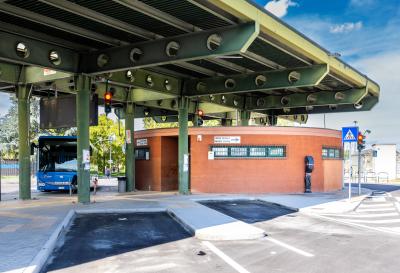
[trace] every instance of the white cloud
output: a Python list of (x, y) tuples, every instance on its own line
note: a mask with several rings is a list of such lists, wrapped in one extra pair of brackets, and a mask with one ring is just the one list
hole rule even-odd
[(283, 17), (287, 14), (289, 6), (290, 7), (298, 6), (299, 5), (295, 2), (291, 0), (271, 0), (273, 1), (270, 1), (265, 5), (265, 9), (273, 14), (278, 17)]
[(350, 3), (351, 6), (358, 7), (363, 7), (371, 5), (376, 1), (374, 0), (351, 0)]
[(335, 34), (340, 33), (348, 33), (352, 31), (356, 31), (361, 29), (363, 26), (362, 22), (360, 21), (354, 23), (352, 22), (350, 22), (338, 25), (333, 26), (330, 28), (330, 32)]

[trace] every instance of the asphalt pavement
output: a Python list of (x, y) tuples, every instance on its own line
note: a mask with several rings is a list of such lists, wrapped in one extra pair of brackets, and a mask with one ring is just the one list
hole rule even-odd
[[(346, 193), (274, 196), (260, 196), (256, 198), (244, 195), (239, 196), (217, 195), (177, 196), (173, 194), (152, 194), (112, 195), (107, 192), (99, 192), (94, 203), (86, 206), (73, 203), (74, 197), (49, 194), (39, 195), (40, 199), (26, 202), (13, 201), (3, 203), (0, 209), (0, 250), (2, 257), (0, 264), (6, 273), (23, 272), (23, 261), (29, 261), (40, 249), (46, 239), (70, 208), (95, 211), (134, 208), (158, 209), (170, 206), (192, 213), (194, 218), (193, 200), (197, 200), (211, 208), (265, 231), (266, 237), (249, 240), (200, 240), (192, 236), (176, 221), (164, 212), (88, 214), (79, 215), (67, 231), (58, 238), (58, 244), (43, 272), (152, 272), (182, 273), (191, 272), (238, 272), (242, 273), (287, 272), (306, 273), (363, 272), (398, 272), (399, 267), (400, 239), (398, 209), (399, 195), (397, 189), (387, 191), (386, 185), (370, 185), (374, 195), (365, 199), (351, 212), (328, 213), (323, 208), (327, 203), (330, 208), (349, 202), (345, 199), (336, 198)], [(316, 209), (295, 212), (278, 205), (262, 201), (260, 198), (279, 201), (298, 200), (291, 203), (300, 205), (305, 202)], [(210, 223), (212, 213), (198, 215), (202, 223)]]

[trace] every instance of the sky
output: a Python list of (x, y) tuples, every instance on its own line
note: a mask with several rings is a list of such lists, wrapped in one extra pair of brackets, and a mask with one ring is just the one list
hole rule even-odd
[[(326, 114), (326, 127), (337, 129), (354, 124), (353, 121), (358, 121), (361, 130), (369, 129), (373, 132), (368, 136), (368, 143), (395, 143), (400, 144), (400, 107), (398, 107), (400, 96), (400, 0), (253, 0), (257, 4), (271, 12), (331, 52), (341, 54), (343, 60), (378, 83), (381, 88), (380, 102), (370, 112)], [(323, 127), (323, 115), (310, 115), (306, 126)], [(6, 114), (8, 107), (8, 95), (0, 94), (0, 115)]]

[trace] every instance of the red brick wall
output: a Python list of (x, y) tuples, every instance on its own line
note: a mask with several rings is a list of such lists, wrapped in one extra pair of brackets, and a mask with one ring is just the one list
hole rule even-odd
[(161, 178), (161, 185), (162, 191), (178, 190), (178, 137), (162, 137), (161, 146), (162, 151)]
[[(224, 159), (208, 160), (207, 153), (214, 140), (214, 135), (206, 135), (202, 136), (203, 140), (199, 143), (195, 134), (191, 138), (191, 191), (196, 192), (239, 193), (280, 192), (304, 192), (304, 158), (307, 154), (313, 156), (315, 161), (315, 168), (312, 174), (312, 191), (324, 191), (324, 168), (334, 167), (334, 170), (330, 173), (335, 173), (339, 160), (331, 160), (336, 162), (336, 164), (324, 165), (321, 154), (323, 145), (325, 146), (340, 147), (340, 139), (326, 137), (304, 136), (268, 135), (269, 136), (255, 135), (241, 135), (241, 145), (286, 145), (287, 158), (283, 159)], [(339, 189), (341, 185), (341, 170), (334, 178), (330, 179), (329, 190)]]
[[(341, 188), (342, 182), (342, 161), (333, 159), (327, 160), (322, 160), (322, 147), (341, 147), (340, 131), (306, 128), (252, 127), (240, 127), (206, 128), (190, 128), (191, 178), (191, 192), (241, 193), (299, 193), (304, 191), (304, 156), (313, 155), (315, 162), (315, 169), (312, 175), (312, 190), (316, 192), (337, 190)], [(136, 161), (136, 184), (138, 190), (148, 190), (149, 184), (152, 190), (176, 190), (178, 177), (177, 170), (177, 144), (177, 129), (160, 129), (135, 132), (135, 138), (147, 138), (150, 148), (150, 161)], [(213, 145), (215, 135), (241, 136), (241, 145), (286, 145), (286, 151), (287, 157), (283, 159), (224, 159), (208, 160), (209, 145)], [(197, 141), (197, 135), (201, 135), (202, 141)]]
[(323, 159), (324, 173), (324, 191), (332, 191), (340, 189), (342, 185), (342, 160), (326, 159), (324, 161)]
[[(150, 147), (150, 160), (136, 160), (135, 169), (135, 183), (136, 189), (140, 190), (144, 190), (161, 191), (161, 137), (158, 136), (150, 138), (147, 138), (148, 143), (148, 147)], [(135, 141), (136, 144), (136, 138)]]

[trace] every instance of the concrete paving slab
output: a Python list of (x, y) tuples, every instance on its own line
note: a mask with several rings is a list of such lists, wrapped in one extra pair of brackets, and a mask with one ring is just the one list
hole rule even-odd
[(202, 240), (245, 240), (261, 238), (265, 236), (265, 231), (250, 225), (224, 214), (193, 201), (188, 200), (187, 202), (180, 202), (175, 204), (171, 204), (168, 206), (168, 210), (179, 222), (190, 230), (191, 230), (195, 237)]

